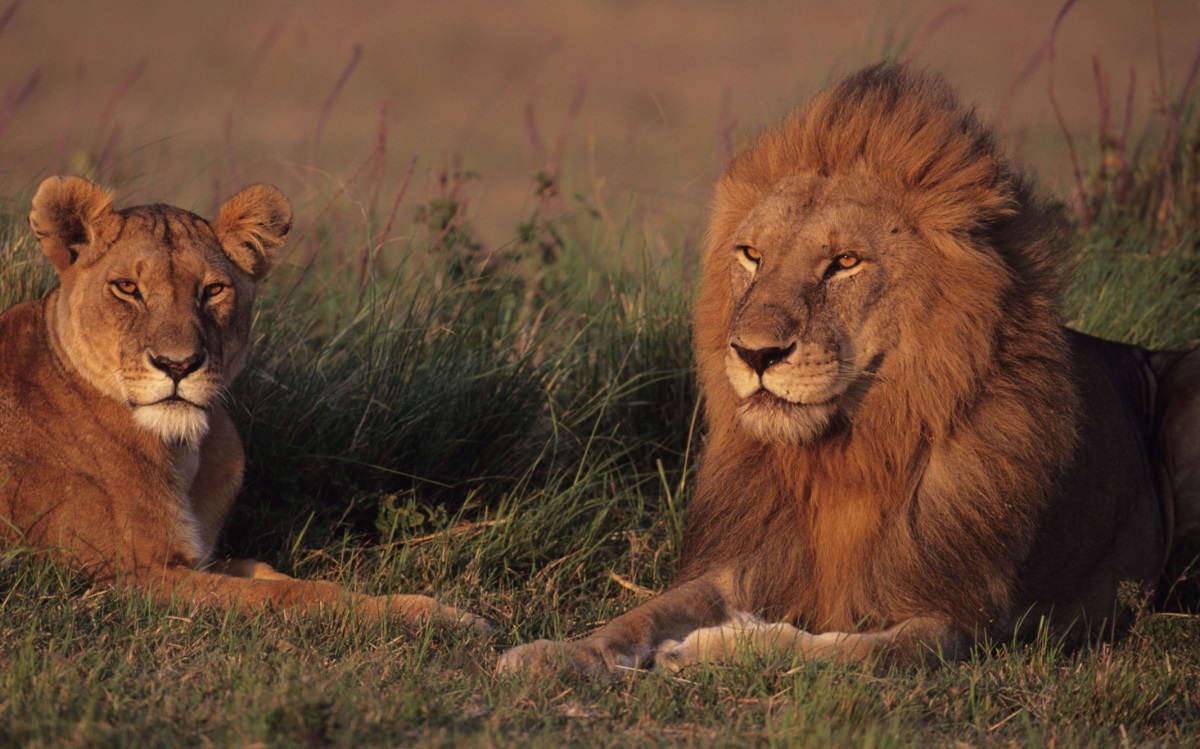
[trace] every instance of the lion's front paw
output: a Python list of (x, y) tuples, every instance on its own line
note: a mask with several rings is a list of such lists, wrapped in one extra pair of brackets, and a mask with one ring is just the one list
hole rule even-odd
[(527, 673), (533, 675), (541, 675), (562, 672), (568, 670), (587, 676), (611, 675), (622, 670), (638, 667), (637, 658), (600, 640), (589, 638), (575, 642), (540, 640), (511, 648), (502, 655), (497, 665), (497, 673)]
[(726, 625), (695, 630), (681, 641), (667, 640), (661, 643), (655, 652), (655, 667), (672, 671), (677, 671), (701, 663), (715, 664), (732, 660), (736, 651), (736, 641), (741, 631), (740, 627)]
[(655, 654), (655, 666), (674, 671), (697, 664), (726, 664), (749, 658), (791, 658), (795, 656), (797, 643), (823, 640), (834, 635), (811, 636), (785, 623), (769, 624), (751, 615), (739, 614), (723, 625), (703, 628), (692, 631), (681, 641), (667, 640), (660, 644)]

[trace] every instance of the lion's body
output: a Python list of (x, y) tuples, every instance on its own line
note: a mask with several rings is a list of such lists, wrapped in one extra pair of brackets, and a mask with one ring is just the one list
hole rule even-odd
[[(579, 669), (732, 657), (740, 647), (775, 647), (812, 656), (854, 658), (882, 652), (889, 660), (912, 661), (932, 651), (959, 657), (981, 636), (1005, 637), (1048, 619), (1059, 631), (1073, 636), (1124, 618), (1117, 588), (1126, 581), (1152, 590), (1174, 538), (1200, 519), (1200, 416), (1200, 354), (1154, 353), (1065, 330), (1058, 308), (1066, 251), (1059, 218), (1003, 160), (989, 133), (940, 81), (879, 65), (839, 82), (737, 155), (716, 187), (695, 321), (695, 353), (708, 430), (685, 534), (680, 578), (668, 591), (564, 650)], [(546, 666), (564, 647), (543, 641), (506, 653), (501, 667)]]
[(354, 608), (366, 615), (433, 616), (453, 621), (478, 621), (423, 596), (368, 597), (354, 594), (330, 583), (295, 580), (253, 560), (214, 561), (215, 543), (243, 481), (243, 447), (221, 398), (246, 359), (256, 282), (265, 274), (291, 225), (291, 211), (284, 196), (265, 186), (249, 187), (226, 203), (213, 224), (189, 212), (161, 204), (114, 211), (109, 195), (83, 180), (51, 178), (39, 188), (29, 220), (61, 282), (41, 300), (20, 303), (0, 315), (0, 542), (52, 553), (100, 581), (122, 581), (158, 596), (247, 609), (302, 607)]
[[(826, 454), (801, 456), (712, 436), (697, 481), (701, 491), (692, 507), (685, 543), (684, 578), (699, 578), (715, 567), (731, 566), (741, 581), (728, 598), (732, 609), (755, 612), (769, 621), (786, 621), (813, 633), (881, 628), (933, 610), (946, 614), (966, 633), (1006, 636), (1021, 617), (1034, 628), (1053, 605), (1062, 624), (1081, 616), (1096, 624), (1113, 617), (1118, 583), (1129, 580), (1151, 590), (1162, 568), (1168, 544), (1160, 494), (1155, 487), (1155, 457), (1150, 451), (1155, 420), (1154, 377), (1146, 351), (1070, 333), (1066, 345), (1072, 364), (1072, 386), (1078, 383), (1078, 447), (1039, 493), (1015, 502), (1012, 494), (987, 494), (987, 482), (1028, 480), (1028, 473), (1013, 465), (1006, 476), (971, 477), (973, 462), (1017, 460), (1001, 428), (971, 456), (953, 452), (907, 457), (920, 471), (894, 486), (847, 480), (854, 469), (849, 445), (830, 446)], [(1018, 405), (1001, 402), (993, 419), (1009, 418)], [(723, 500), (752, 493), (755, 503), (733, 504)]]

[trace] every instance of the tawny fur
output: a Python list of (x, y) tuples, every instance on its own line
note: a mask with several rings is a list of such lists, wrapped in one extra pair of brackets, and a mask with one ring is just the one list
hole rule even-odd
[(1200, 457), (1199, 355), (1148, 352), (1064, 330), (1059, 309), (1066, 249), (1059, 210), (1040, 199), (1000, 154), (990, 133), (941, 80), (884, 64), (863, 70), (828, 89), (737, 155), (716, 186), (694, 326), (694, 346), (708, 432), (689, 513), (679, 580), (667, 592), (576, 643), (533, 642), (504, 654), (502, 670), (572, 665), (582, 670), (734, 658), (739, 650), (772, 648), (802, 656), (858, 659), (876, 653), (895, 663), (962, 654), (981, 637), (1009, 637), (1047, 620), (1067, 637), (1124, 620), (1116, 589), (1126, 580), (1152, 590), (1173, 540), (1198, 521), (1200, 484), (1190, 463)]
[(102, 582), (120, 581), (158, 596), (253, 611), (265, 608), (350, 609), (365, 617), (435, 618), (486, 626), (482, 620), (415, 594), (377, 597), (354, 594), (332, 583), (295, 580), (253, 560), (213, 560), (214, 545), (243, 480), (243, 448), (221, 399), (246, 359), (256, 284), (270, 268), (291, 227), (292, 213), (287, 200), (271, 186), (253, 185), (225, 202), (215, 223), (166, 204), (114, 210), (111, 194), (79, 178), (50, 178), (42, 184), (33, 201), (30, 224), (61, 282), (42, 299), (18, 304), (0, 315), (0, 542), (50, 552)]

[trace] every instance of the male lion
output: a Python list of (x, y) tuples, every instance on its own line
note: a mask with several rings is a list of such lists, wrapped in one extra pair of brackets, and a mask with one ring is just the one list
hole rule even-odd
[(665, 592), (577, 642), (539, 641), (512, 649), (499, 660), (500, 671), (561, 667), (600, 671), (658, 663), (731, 660), (749, 651), (905, 665), (932, 657), (961, 658), (979, 638), (1003, 638), (1035, 628), (1045, 616), (1067, 639), (1124, 617), (1116, 592), (1124, 580), (1152, 587), (1173, 541), (1200, 521), (1200, 354), (1156, 352), (1100, 340), (1062, 328), (1058, 300), (1066, 248), (1057, 211), (1039, 200), (999, 153), (990, 134), (940, 80), (883, 64), (862, 71), (830, 88), (738, 154), (717, 185), (694, 324), (694, 343), (708, 431), (686, 533), (679, 579)]
[(114, 210), (111, 195), (80, 178), (52, 178), (43, 181), (34, 199), (29, 222), (61, 281), (45, 298), (16, 305), (0, 315), (0, 542), (51, 551), (100, 580), (123, 579), (163, 599), (175, 597), (249, 610), (263, 608), (351, 608), (368, 618), (391, 614), (408, 619), (429, 617), (484, 626), (484, 621), (423, 596), (370, 597), (351, 593), (331, 583), (296, 580), (252, 560), (215, 562), (210, 558), (219, 532), (240, 487), (243, 474), (243, 448), (221, 400), (225, 389), (246, 361), (256, 283), (266, 274), (291, 227), (292, 211), (284, 195), (265, 185), (250, 186), (225, 203), (213, 224), (187, 211), (162, 204)]

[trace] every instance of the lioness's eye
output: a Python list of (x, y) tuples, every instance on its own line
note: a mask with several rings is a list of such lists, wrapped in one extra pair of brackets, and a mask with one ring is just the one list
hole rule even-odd
[(139, 290), (135, 282), (126, 279), (123, 279), (112, 282), (112, 286), (121, 294), (125, 296), (136, 298), (140, 297)]
[(221, 294), (225, 291), (226, 287), (223, 283), (212, 283), (204, 287), (203, 294), (204, 299), (211, 299)]
[(750, 263), (758, 264), (762, 256), (760, 252), (751, 246), (747, 245), (738, 245), (737, 248)]

